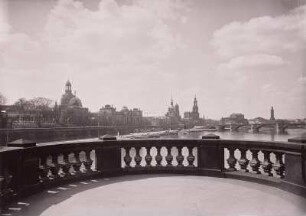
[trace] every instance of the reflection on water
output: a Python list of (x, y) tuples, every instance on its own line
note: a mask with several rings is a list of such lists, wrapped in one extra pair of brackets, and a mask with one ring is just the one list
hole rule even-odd
[(297, 137), (306, 134), (306, 129), (288, 129), (286, 134), (277, 134), (274, 132), (263, 132), (259, 133), (245, 132), (228, 132), (230, 131), (222, 132), (206, 132), (208, 131), (200, 132), (196, 132), (185, 134), (181, 134), (180, 132), (178, 136), (172, 136), (172, 138), (200, 138), (205, 135), (213, 133), (214, 134), (219, 135), (221, 139), (227, 139), (248, 140), (252, 140), (273, 141), (288, 141), (289, 138)]

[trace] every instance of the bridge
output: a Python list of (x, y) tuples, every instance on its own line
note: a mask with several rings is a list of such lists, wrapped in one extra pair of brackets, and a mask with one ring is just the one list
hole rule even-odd
[(274, 129), (275, 132), (279, 134), (283, 134), (286, 133), (286, 129), (293, 129), (302, 128), (306, 128), (306, 124), (304, 123), (291, 123), (273, 122), (269, 122), (265, 123), (261, 123), (245, 124), (225, 124), (217, 125), (216, 128), (219, 131), (223, 131), (227, 129), (231, 131), (232, 132), (238, 132), (240, 128), (245, 128), (248, 130), (249, 130), (254, 133), (258, 133), (259, 132), (261, 128), (269, 128)]

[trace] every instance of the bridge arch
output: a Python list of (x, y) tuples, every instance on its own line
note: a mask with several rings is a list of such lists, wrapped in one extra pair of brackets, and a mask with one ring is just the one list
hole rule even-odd
[(247, 127), (249, 128), (247, 129), (250, 129), (250, 125), (248, 124), (243, 124), (235, 125), (236, 124), (230, 126), (232, 132), (238, 132), (240, 128)]
[(276, 131), (276, 126), (277, 125), (268, 123), (266, 124), (251, 124), (251, 129), (253, 133), (257, 133), (260, 132), (260, 129), (266, 127), (270, 128), (274, 128)]

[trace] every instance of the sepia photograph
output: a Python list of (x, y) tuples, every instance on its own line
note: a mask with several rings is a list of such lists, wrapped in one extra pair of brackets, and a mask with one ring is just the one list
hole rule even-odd
[(0, 0), (0, 216), (216, 216), (306, 216), (306, 0)]

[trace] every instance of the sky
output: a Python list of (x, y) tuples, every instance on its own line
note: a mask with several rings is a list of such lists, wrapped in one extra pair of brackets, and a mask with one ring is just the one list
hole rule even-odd
[(7, 103), (11, 104), (20, 98), (46, 97), (59, 102), (67, 79), (71, 81), (73, 90), (82, 101), (83, 105), (94, 112), (106, 104), (111, 104), (119, 110), (124, 106), (142, 109), (145, 115), (164, 115), (167, 111), (171, 98), (179, 104), (181, 113), (192, 110), (193, 98), (197, 95), (200, 117), (217, 119), (228, 116), (232, 113), (243, 113), (248, 118), (261, 117), (269, 118), (271, 106), (274, 106), (276, 118), (306, 118), (306, 0), (116, 0), (0, 0), (0, 92), (8, 99)]

